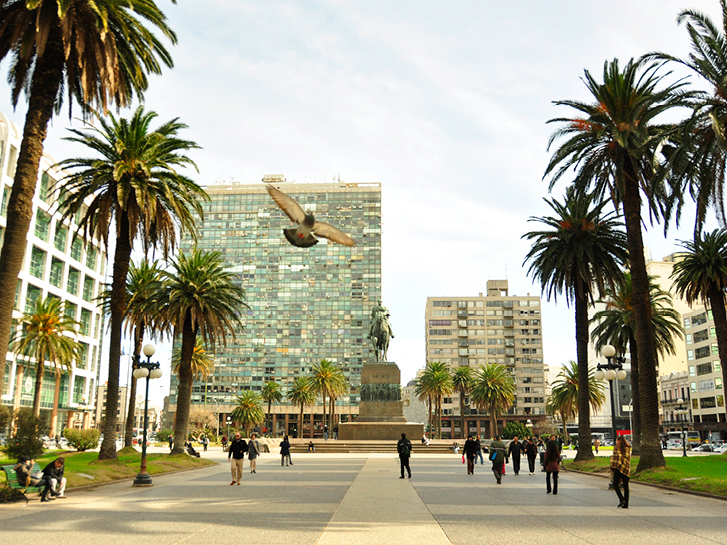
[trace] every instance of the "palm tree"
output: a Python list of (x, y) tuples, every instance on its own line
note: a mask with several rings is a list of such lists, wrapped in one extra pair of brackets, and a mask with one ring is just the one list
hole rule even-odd
[(322, 396), (323, 406), (323, 419), (322, 424), (325, 429), (326, 423), (326, 397), (336, 395), (345, 384), (345, 377), (341, 369), (337, 364), (323, 358), (320, 362), (313, 365), (310, 376), (311, 384), (313, 389), (317, 394)]
[(430, 432), (433, 439), (435, 431), (434, 427), (432, 394), (423, 374), (414, 380), (414, 393), (419, 401), (427, 403), (427, 411), (429, 434)]
[[(612, 288), (622, 275), (621, 267), (628, 258), (625, 235), (620, 229), (614, 213), (603, 214), (607, 201), (595, 204), (593, 195), (580, 192), (572, 186), (567, 189), (564, 204), (552, 199), (544, 199), (556, 214), (540, 218), (529, 218), (545, 225), (547, 229), (526, 233), (523, 238), (535, 241), (526, 258), (530, 263), (528, 273), (539, 281), (548, 300), (557, 298), (557, 294), (564, 293), (568, 303), (573, 302), (575, 310), (576, 349), (580, 381), (584, 383), (588, 381), (588, 306), (593, 301), (595, 288), (602, 295), (608, 286)], [(579, 445), (576, 460), (592, 459), (589, 400), (584, 390), (578, 402), (579, 424)]]
[(546, 414), (555, 417), (559, 416), (562, 424), (562, 434), (567, 437), (567, 421), (574, 419), (577, 412), (577, 399), (571, 398), (565, 395), (567, 392), (563, 389), (556, 391), (552, 391), (546, 402)]
[(283, 398), (282, 388), (279, 383), (272, 380), (269, 381), (263, 386), (261, 394), (263, 401), (267, 402), (268, 406), (266, 417), (266, 426), (270, 431), (271, 427), (270, 419), (271, 407), (272, 402), (280, 402)]
[(694, 241), (681, 242), (687, 253), (682, 254), (683, 259), (674, 265), (672, 275), (677, 295), (686, 299), (689, 304), (702, 301), (711, 307), (717, 341), (719, 357), (722, 364), (723, 384), (727, 384), (727, 373), (724, 362), (727, 362), (727, 316), (725, 308), (725, 290), (727, 286), (727, 230), (719, 229), (709, 233), (695, 235)]
[[(590, 321), (596, 325), (591, 334), (591, 339), (595, 344), (596, 351), (600, 351), (605, 345), (610, 344), (620, 353), (630, 350), (633, 422), (632, 439), (633, 453), (640, 453), (641, 419), (639, 388), (639, 377), (638, 350), (635, 338), (635, 328), (633, 310), (631, 276), (627, 271), (615, 291), (607, 290), (604, 298), (596, 303), (605, 304), (605, 309), (598, 311)], [(649, 277), (655, 347), (661, 358), (666, 354), (674, 354), (676, 350), (675, 337), (682, 338), (683, 332), (680, 315), (672, 306), (672, 298), (668, 293), (660, 289), (652, 277)]]
[[(129, 270), (126, 285), (126, 316), (125, 321), (127, 332), (131, 334), (134, 343), (133, 350), (133, 361), (139, 361), (143, 340), (145, 334), (153, 335), (157, 331), (154, 318), (156, 314), (148, 306), (148, 302), (159, 289), (161, 283), (160, 276), (161, 270), (156, 261), (150, 262), (143, 258), (137, 267), (132, 261)], [(135, 422), (135, 415), (137, 379), (132, 376), (130, 387), (128, 409), (126, 423)], [(124, 446), (130, 448), (133, 444), (133, 427), (127, 425), (125, 429)], [(105, 291), (101, 296), (104, 301), (104, 306), (110, 307), (110, 291)]]
[(455, 370), (452, 377), (453, 383), (453, 390), (459, 395), (461, 424), (461, 438), (464, 439), (467, 434), (465, 415), (465, 397), (469, 394), (473, 380), (472, 372), (472, 368), (468, 366), (461, 366)]
[[(429, 404), (430, 422), (433, 426), (433, 434), (441, 439), (441, 410), (442, 400), (444, 396), (452, 393), (454, 387), (452, 377), (447, 364), (442, 362), (428, 362), (424, 371), (417, 381), (415, 388), (415, 393), (419, 399), (427, 399)], [(435, 413), (432, 419), (432, 409)]]
[(54, 369), (56, 380), (53, 408), (51, 415), (51, 435), (55, 436), (60, 387), (60, 378), (64, 369), (71, 370), (74, 362), (81, 357), (80, 343), (75, 339), (79, 323), (65, 314), (62, 301), (54, 297), (38, 298), (35, 302), (33, 310), (24, 314), (20, 322), (20, 328), (9, 346), (10, 351), (34, 359), (36, 377), (32, 412), (37, 418), (40, 413), (40, 404), (45, 362), (49, 362)]
[(225, 346), (227, 335), (235, 339), (235, 327), (242, 328), (241, 315), (242, 311), (249, 308), (244, 301), (245, 296), (244, 289), (236, 284), (237, 280), (232, 273), (224, 269), (224, 261), (220, 252), (203, 252), (195, 248), (188, 254), (179, 254), (171, 263), (171, 269), (162, 273), (163, 284), (154, 306), (160, 309), (159, 318), (164, 325), (173, 329), (173, 338), (181, 341), (178, 371), (179, 382), (174, 427), (174, 443), (173, 454), (181, 454), (186, 438), (191, 400), (192, 386), (195, 371), (192, 366), (197, 337), (200, 336), (213, 351), (218, 340)]
[(236, 406), (231, 413), (231, 418), (237, 423), (243, 426), (246, 430), (246, 436), (250, 438), (250, 429), (252, 426), (263, 422), (265, 415), (262, 405), (262, 400), (259, 394), (251, 390), (244, 390), (240, 395), (236, 396), (235, 401)]
[[(85, 237), (95, 236), (108, 248), (108, 235), (113, 220), (116, 234), (109, 310), (111, 315), (110, 324), (108, 390), (107, 404), (114, 407), (118, 400), (119, 367), (125, 306), (126, 281), (134, 242), (139, 238), (143, 251), (159, 246), (165, 258), (176, 245), (178, 227), (195, 235), (193, 211), (202, 216), (202, 210), (198, 199), (208, 199), (206, 191), (179, 171), (180, 167), (196, 166), (185, 153), (198, 147), (195, 143), (178, 137), (178, 132), (187, 127), (175, 119), (152, 130), (150, 125), (157, 115), (153, 112), (146, 112), (140, 106), (129, 120), (109, 115), (108, 119), (98, 118), (99, 127), (85, 131), (72, 130), (73, 136), (67, 139), (92, 149), (101, 157), (67, 159), (59, 164), (70, 173), (61, 182), (66, 191), (59, 205), (66, 219), (79, 212), (91, 200), (79, 226)], [(106, 418), (99, 459), (116, 458), (115, 438), (116, 417), (113, 411)]]
[[(176, 36), (168, 26), (166, 19), (153, 0), (109, 0), (103, 2), (103, 7), (91, 0), (10, 0), (0, 4), (0, 61), (10, 56), (9, 75), (13, 104), (17, 105), (21, 93), (25, 93), (28, 101), (24, 130), (6, 216), (8, 220), (2, 249), (0, 253), (0, 286), (15, 285), (25, 255), (26, 238), (32, 215), (32, 202), (38, 179), (38, 170), (49, 121), (62, 105), (63, 92), (67, 93), (69, 103), (78, 102), (84, 111), (95, 105), (104, 110), (113, 104), (119, 107), (128, 105), (136, 93), (140, 99), (148, 87), (147, 74), (161, 74), (161, 64), (172, 67), (171, 57), (160, 41), (145, 25), (150, 25), (176, 44)], [(9, 343), (15, 292), (11, 290), (0, 290), (0, 347)], [(0, 366), (0, 385), (4, 378), (4, 366)]]
[(621, 70), (618, 60), (604, 63), (603, 83), (598, 82), (585, 70), (585, 83), (593, 98), (593, 102), (561, 101), (555, 102), (577, 110), (576, 117), (550, 120), (563, 125), (551, 137), (549, 146), (562, 137), (568, 138), (553, 154), (546, 169), (545, 176), (552, 175), (550, 188), (564, 175), (576, 170), (575, 185), (582, 191), (592, 186), (599, 203), (608, 194), (621, 209), (625, 222), (632, 279), (636, 338), (639, 349), (640, 396), (642, 416), (642, 453), (637, 471), (665, 465), (659, 435), (659, 405), (657, 385), (657, 358), (654, 344), (648, 283), (641, 227), (642, 221), (642, 193), (652, 219), (669, 219), (663, 204), (668, 198), (669, 170), (664, 167), (661, 151), (669, 149), (670, 140), (679, 138), (679, 129), (676, 125), (658, 124), (655, 119), (664, 112), (689, 105), (690, 95), (683, 91), (684, 81), (667, 85), (656, 71), (658, 64), (629, 61)]
[[(197, 337), (193, 351), (192, 358), (190, 363), (193, 380), (205, 380), (212, 376), (214, 370), (215, 362), (214, 356), (206, 350), (204, 342), (201, 337)], [(181, 346), (177, 343), (172, 351), (171, 367), (172, 373), (179, 376), (182, 358)]]
[(473, 385), (470, 392), (470, 398), (472, 403), (488, 412), (490, 419), (490, 437), (493, 438), (498, 434), (497, 417), (504, 413), (515, 402), (515, 384), (514, 379), (506, 367), (495, 363), (482, 365), (476, 371)]
[[(562, 367), (552, 385), (551, 394), (551, 401), (554, 410), (560, 414), (563, 420), (564, 432), (567, 436), (566, 419), (573, 419), (579, 412), (580, 397), (579, 393), (580, 375), (580, 367), (575, 361), (571, 360)], [(595, 369), (588, 369), (586, 394), (590, 408), (595, 412), (601, 408), (606, 399), (601, 383), (595, 379)], [(590, 436), (587, 444), (591, 443)]]
[(329, 404), (329, 419), (331, 428), (331, 432), (336, 423), (336, 413), (335, 409), (336, 407), (335, 403), (338, 398), (350, 392), (350, 385), (344, 374), (342, 369), (339, 368), (339, 375), (338, 379), (334, 384), (334, 388), (330, 391)]
[[(315, 403), (316, 393), (314, 392), (310, 377), (296, 377), (293, 381), (292, 386), (285, 397), (295, 405), (300, 405), (300, 412), (298, 430), (298, 437), (303, 438), (304, 408)], [(312, 440), (313, 437), (313, 431), (311, 426), (310, 436)]]

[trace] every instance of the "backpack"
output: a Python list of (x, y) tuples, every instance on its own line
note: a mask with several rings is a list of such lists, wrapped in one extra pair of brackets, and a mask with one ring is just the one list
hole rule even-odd
[(411, 448), (411, 444), (407, 441), (405, 441), (401, 446), (400, 455), (405, 457), (409, 457), (410, 456)]

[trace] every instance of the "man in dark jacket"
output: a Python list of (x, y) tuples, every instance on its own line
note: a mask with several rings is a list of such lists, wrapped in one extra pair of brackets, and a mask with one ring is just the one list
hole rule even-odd
[(520, 443), (517, 436), (515, 436), (509, 446), (508, 451), (509, 457), (512, 458), (513, 468), (515, 475), (518, 475), (520, 470), (520, 458), (522, 453), (524, 449), (524, 445)]
[(232, 481), (229, 485), (241, 485), (240, 481), (243, 474), (244, 456), (248, 449), (248, 446), (245, 440), (241, 438), (240, 432), (236, 432), (233, 441), (231, 441), (228, 451), (228, 460), (231, 460), (231, 465)]
[(473, 440), (472, 435), (468, 435), (468, 436), (463, 448), (463, 452), (466, 459), (467, 465), (467, 475), (473, 475), (474, 471), (474, 462), (477, 452), (480, 448), (477, 442)]
[(411, 478), (411, 472), (409, 464), (409, 459), (411, 454), (412, 446), (411, 442), (406, 438), (406, 434), (402, 432), (400, 439), (397, 444), (397, 451), (400, 458), (401, 474), (400, 478), (404, 480), (404, 473), (406, 468), (408, 474), (408, 478)]
[(67, 480), (64, 476), (64, 471), (65, 467), (64, 464), (65, 461), (63, 457), (59, 457), (54, 461), (46, 465), (43, 471), (44, 479), (48, 480), (52, 490), (54, 490), (58, 498), (66, 498), (64, 493), (65, 491)]
[[(497, 435), (491, 443), (489, 448), (492, 464), (492, 470), (496, 478), (497, 484), (501, 484), (502, 474), (506, 456), (506, 449), (505, 445), (501, 440), (501, 436)], [(494, 452), (494, 458), (492, 456)]]

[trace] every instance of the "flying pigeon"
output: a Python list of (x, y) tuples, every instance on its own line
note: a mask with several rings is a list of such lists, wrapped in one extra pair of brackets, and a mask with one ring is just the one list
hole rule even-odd
[(314, 214), (306, 213), (296, 201), (271, 185), (267, 185), (267, 191), (282, 211), (294, 222), (298, 224), (298, 228), (284, 229), (283, 231), (286, 238), (293, 246), (306, 248), (318, 244), (318, 240), (313, 234), (323, 237), (342, 245), (352, 247), (356, 246), (356, 242), (336, 228), (329, 224), (315, 220)]

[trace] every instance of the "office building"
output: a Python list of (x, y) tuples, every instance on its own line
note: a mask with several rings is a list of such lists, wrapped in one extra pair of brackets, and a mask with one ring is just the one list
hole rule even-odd
[[(268, 176), (265, 180), (295, 199), (305, 209), (314, 213), (317, 219), (334, 225), (353, 238), (358, 246), (349, 248), (322, 239), (311, 248), (296, 248), (287, 242), (281, 230), (294, 225), (268, 195), (265, 183), (212, 185), (207, 188), (211, 201), (204, 204), (204, 219), (199, 222), (198, 249), (222, 252), (227, 265), (239, 278), (246, 292), (249, 309), (244, 317), (245, 327), (236, 332), (236, 339), (227, 338), (227, 347), (216, 346), (214, 374), (208, 380), (194, 383), (191, 404), (204, 406), (215, 413), (223, 425), (234, 404), (235, 396), (243, 390), (260, 391), (266, 381), (279, 381), (285, 393), (295, 377), (308, 375), (313, 364), (325, 359), (338, 363), (351, 383), (351, 392), (337, 400), (337, 413), (344, 422), (356, 416), (361, 366), (374, 358), (368, 336), (370, 310), (381, 297), (381, 184), (336, 183), (312, 184), (285, 182), (283, 176)], [(297, 435), (298, 407), (283, 403), (273, 405), (275, 434), (286, 433)], [(320, 405), (309, 409), (318, 413), (303, 426), (307, 438), (312, 424), (316, 435), (320, 435), (321, 409)], [(177, 379), (172, 376), (169, 411), (174, 413), (176, 404)], [(182, 251), (189, 250), (193, 243), (186, 237), (181, 244)]]

